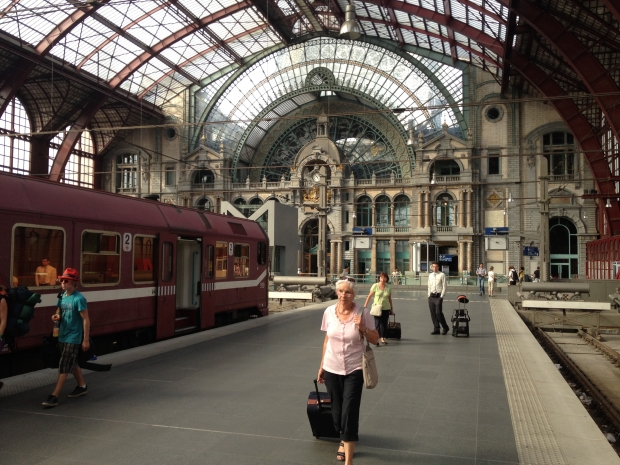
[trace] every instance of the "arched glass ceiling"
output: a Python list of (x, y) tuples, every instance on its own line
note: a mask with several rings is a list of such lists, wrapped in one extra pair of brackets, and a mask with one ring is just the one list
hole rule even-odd
[[(313, 40), (277, 51), (250, 67), (222, 91), (223, 78), (202, 89), (197, 95), (196, 105), (197, 113), (210, 111), (206, 116), (205, 135), (208, 144), (217, 148), (221, 139), (228, 149), (241, 154), (238, 162), (250, 164), (256, 147), (270, 128), (277, 120), (304, 105), (320, 98), (323, 87), (310, 86), (306, 79), (309, 73), (318, 68), (326, 68), (333, 76), (333, 82), (326, 86), (342, 97), (359, 101), (369, 106), (369, 110), (407, 108), (396, 115), (405, 130), (412, 123), (417, 131), (438, 129), (444, 120), (451, 126), (457, 126), (459, 108), (443, 108), (449, 98), (457, 104), (462, 103), (462, 72), (458, 69), (415, 55), (401, 56), (377, 45), (329, 38), (318, 38)], [(245, 144), (241, 150), (239, 143)], [(278, 107), (272, 108), (275, 101)], [(251, 134), (246, 133), (251, 127)]]

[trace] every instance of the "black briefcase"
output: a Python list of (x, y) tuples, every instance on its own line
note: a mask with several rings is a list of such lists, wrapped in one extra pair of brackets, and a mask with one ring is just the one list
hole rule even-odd
[(324, 392), (319, 392), (316, 378), (314, 381), (315, 387), (315, 391), (310, 392), (307, 405), (307, 412), (312, 432), (317, 439), (321, 437), (335, 438), (339, 438), (340, 434), (335, 429), (331, 409), (331, 401), (328, 393)]
[(395, 314), (393, 314), (393, 321), (389, 321), (386, 330), (387, 330), (386, 337), (386, 338), (391, 339), (396, 339), (400, 340), (401, 338), (401, 324), (395, 320)]

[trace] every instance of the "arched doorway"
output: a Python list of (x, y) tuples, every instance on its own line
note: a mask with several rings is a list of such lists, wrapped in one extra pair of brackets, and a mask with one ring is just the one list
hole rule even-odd
[(436, 222), (437, 226), (454, 226), (455, 224), (454, 203), (453, 205), (454, 199), (449, 193), (445, 193), (440, 195), (437, 199), (436, 218)]
[(308, 221), (303, 230), (303, 254), (302, 273), (312, 273), (314, 274), (318, 272), (317, 258), (318, 254), (318, 229), (319, 227), (317, 218), (312, 220)]
[(578, 274), (579, 264), (579, 258), (577, 228), (572, 221), (564, 217), (555, 217), (550, 219), (549, 241), (550, 245), (550, 277), (568, 279)]

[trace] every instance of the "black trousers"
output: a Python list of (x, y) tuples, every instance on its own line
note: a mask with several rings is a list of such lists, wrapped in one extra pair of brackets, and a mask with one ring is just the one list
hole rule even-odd
[(432, 296), (428, 298), (430, 312), (434, 328), (438, 332), (440, 328), (440, 324), (444, 330), (448, 330), (449, 327), (443, 314), (442, 305), (443, 299), (440, 297), (432, 297)]
[(375, 327), (381, 338), (385, 338), (387, 333), (387, 328), (390, 312), (390, 310), (382, 310), (381, 316), (374, 316), (375, 323)]
[(359, 419), (359, 415), (363, 385), (363, 374), (361, 369), (353, 372), (347, 375), (338, 375), (324, 370), (324, 376), (325, 384), (331, 400), (333, 421), (336, 431), (340, 432), (340, 439), (343, 441), (358, 441)]

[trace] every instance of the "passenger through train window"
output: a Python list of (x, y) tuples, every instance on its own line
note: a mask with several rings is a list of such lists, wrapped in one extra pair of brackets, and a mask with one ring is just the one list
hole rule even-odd
[(83, 285), (117, 284), (120, 280), (120, 235), (116, 233), (106, 232), (84, 231), (82, 235), (81, 281)]
[(248, 244), (234, 244), (234, 277), (249, 277), (249, 254), (250, 248)]
[(266, 243), (262, 242), (258, 242), (257, 253), (257, 263), (260, 265), (265, 265), (267, 260), (267, 248)]
[(157, 238), (152, 236), (140, 236), (136, 235), (134, 238), (134, 253), (133, 276), (134, 282), (151, 282), (155, 281), (154, 261), (155, 251), (157, 248)]
[(15, 227), (13, 237), (12, 251), (13, 255), (11, 286), (26, 286), (30, 287), (57, 286), (57, 273), (62, 273), (64, 269), (65, 232), (59, 228), (36, 227), (24, 225)]
[(214, 247), (211, 245), (207, 245), (205, 249), (205, 267), (204, 274), (206, 279), (213, 279), (214, 261)]
[(161, 275), (162, 281), (166, 282), (171, 280), (173, 276), (173, 244), (170, 242), (164, 242), (162, 249)]
[(227, 254), (228, 248), (228, 242), (216, 242), (216, 251), (215, 255), (216, 263), (215, 274), (217, 279), (222, 279), (227, 277), (227, 268), (228, 258)]

